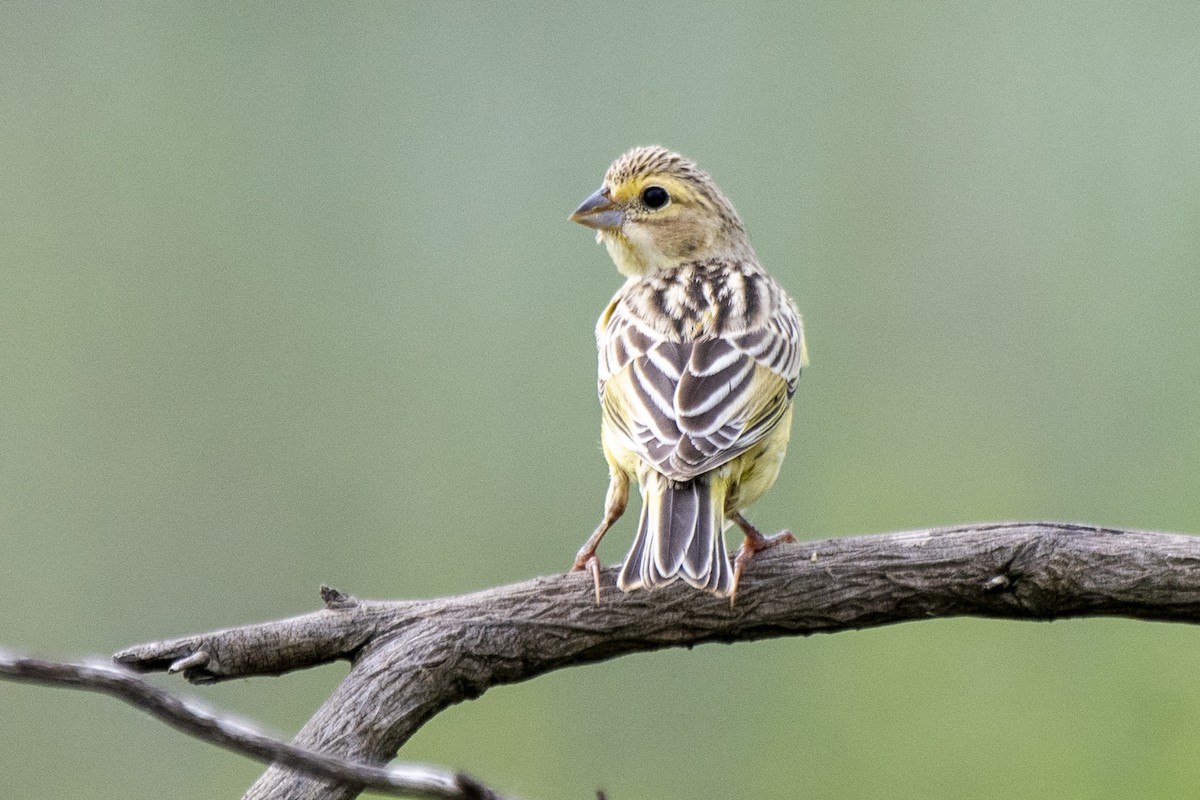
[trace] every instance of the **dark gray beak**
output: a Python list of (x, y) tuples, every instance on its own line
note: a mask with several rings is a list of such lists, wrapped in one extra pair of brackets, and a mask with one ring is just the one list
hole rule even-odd
[(602, 187), (586, 199), (568, 218), (572, 221), (597, 230), (615, 230), (620, 228), (624, 221), (624, 213), (612, 203), (607, 189)]

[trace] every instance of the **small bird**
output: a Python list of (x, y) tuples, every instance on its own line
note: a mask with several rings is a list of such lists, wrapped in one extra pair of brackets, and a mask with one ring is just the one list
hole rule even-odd
[[(631, 480), (636, 480), (643, 500), (636, 537), (617, 579), (621, 591), (663, 586), (679, 579), (734, 602), (740, 577), (754, 553), (795, 538), (787, 531), (766, 537), (741, 514), (775, 483), (790, 435), (793, 393), (807, 359), (801, 317), (787, 292), (762, 268), (733, 205), (694, 161), (659, 146), (634, 147), (610, 165), (601, 187), (576, 209), (569, 219), (593, 229), (626, 280), (597, 321), (598, 390), (602, 411), (602, 446), (611, 473), (602, 521), (576, 556), (573, 569), (591, 571), (600, 602), (598, 543), (626, 509)], [(746, 537), (731, 566), (722, 535), (733, 522)]]

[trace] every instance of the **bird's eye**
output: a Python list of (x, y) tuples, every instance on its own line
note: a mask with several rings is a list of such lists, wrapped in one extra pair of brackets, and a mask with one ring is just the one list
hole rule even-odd
[(644, 189), (641, 194), (641, 198), (644, 204), (649, 208), (653, 210), (657, 210), (666, 206), (670, 200), (668, 192), (660, 186), (653, 185)]

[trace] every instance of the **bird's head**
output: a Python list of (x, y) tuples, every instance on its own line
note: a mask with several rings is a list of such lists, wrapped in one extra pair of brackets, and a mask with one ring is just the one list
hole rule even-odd
[(643, 276), (691, 262), (719, 256), (744, 256), (752, 254), (743, 225), (733, 207), (708, 176), (693, 161), (659, 146), (636, 147), (620, 157), (609, 167), (601, 187), (581, 204), (569, 218), (573, 221), (597, 230), (597, 241), (604, 243), (619, 271), (628, 276)]

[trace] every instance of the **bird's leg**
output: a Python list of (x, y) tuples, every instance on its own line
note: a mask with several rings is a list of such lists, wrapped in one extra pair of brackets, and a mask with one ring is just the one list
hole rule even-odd
[(604, 517), (595, 530), (579, 551), (574, 562), (572, 571), (588, 570), (593, 578), (597, 606), (600, 606), (600, 565), (595, 552), (601, 540), (610, 527), (622, 516), (627, 505), (629, 484), (629, 478), (624, 472), (613, 470), (606, 497)]
[(745, 518), (740, 512), (736, 512), (729, 518), (745, 533), (745, 538), (735, 557), (734, 562), (733, 588), (730, 595), (730, 602), (731, 608), (735, 601), (739, 582), (746, 565), (756, 553), (770, 548), (782, 543), (793, 543), (797, 541), (790, 531), (785, 530), (770, 536), (764, 535)]

